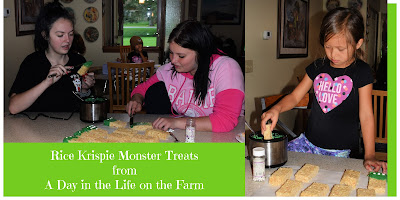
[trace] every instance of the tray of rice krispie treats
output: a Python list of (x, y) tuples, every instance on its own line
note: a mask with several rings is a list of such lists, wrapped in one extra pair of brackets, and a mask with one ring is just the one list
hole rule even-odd
[(153, 129), (151, 122), (137, 122), (130, 126), (128, 123), (111, 117), (103, 121), (105, 122), (96, 126), (90, 125), (79, 130), (73, 133), (71, 136), (64, 138), (63, 142), (66, 143), (147, 143), (170, 142), (174, 142), (174, 139), (170, 135), (170, 133), (162, 130), (157, 129)]
[(271, 173), (266, 175), (266, 179), (260, 190), (254, 192), (253, 196), (387, 196), (387, 191), (386, 174), (371, 172), (367, 175), (360, 175), (360, 172), (351, 169), (347, 169), (342, 172), (327, 170), (319, 168), (319, 166), (305, 163), (303, 166), (282, 166)]

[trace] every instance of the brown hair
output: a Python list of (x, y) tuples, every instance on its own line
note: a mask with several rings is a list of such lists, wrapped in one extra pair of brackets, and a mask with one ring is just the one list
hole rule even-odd
[(348, 44), (352, 45), (355, 52), (354, 54), (355, 58), (363, 59), (364, 52), (360, 48), (356, 50), (356, 45), (359, 40), (364, 38), (364, 23), (363, 18), (360, 12), (357, 9), (339, 7), (332, 10), (327, 13), (323, 19), (320, 30), (320, 43), (324, 48), (324, 43), (330, 39), (337, 34), (342, 33), (346, 36)]

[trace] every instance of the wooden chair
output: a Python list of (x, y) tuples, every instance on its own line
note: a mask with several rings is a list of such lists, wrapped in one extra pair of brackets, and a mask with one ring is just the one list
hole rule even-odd
[(127, 56), (131, 51), (131, 46), (120, 46), (120, 51), (121, 61), (122, 63), (126, 63), (128, 62), (127, 57)]
[(109, 96), (110, 101), (110, 105), (109, 112), (121, 112), (125, 111), (125, 106), (130, 100), (130, 95), (133, 89), (139, 84), (144, 82), (152, 76), (154, 72), (154, 62), (139, 63), (113, 63), (107, 62), (108, 70)]
[[(262, 113), (268, 110), (286, 96), (286, 94), (279, 94), (281, 95), (277, 95), (261, 97), (260, 96), (261, 112)], [(309, 96), (314, 94), (307, 93), (302, 99), (293, 109), (309, 109), (310, 107), (310, 105)], [(278, 119), (277, 125), (282, 128), (282, 129), (293, 137), (294, 137), (298, 136), (291, 130), (281, 121)]]
[(375, 135), (376, 157), (378, 160), (382, 160), (387, 161), (387, 91), (376, 90), (372, 90), (372, 101), (373, 107), (374, 119), (375, 131), (374, 129)]

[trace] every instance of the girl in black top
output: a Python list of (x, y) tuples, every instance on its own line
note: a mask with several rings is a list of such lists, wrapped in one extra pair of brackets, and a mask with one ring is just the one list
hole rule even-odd
[(294, 151), (305, 152), (327, 155), (341, 155), (343, 151), (357, 150), (359, 137), (358, 124), (360, 124), (364, 143), (364, 167), (370, 171), (377, 171), (381, 169), (385, 174), (387, 169), (387, 163), (376, 160), (375, 155), (374, 128), (372, 105), (372, 85), (373, 79), (370, 67), (362, 59), (362, 52), (360, 48), (363, 43), (364, 31), (363, 17), (358, 10), (346, 8), (336, 8), (327, 13), (322, 22), (320, 34), (320, 44), (324, 47), (326, 58), (319, 59), (306, 68), (307, 73), (294, 91), (262, 115), (261, 129), (266, 130), (265, 124), (268, 120), (272, 120), (271, 131), (276, 124), (280, 113), (292, 109), (313, 86), (315, 94), (312, 104), (310, 117), (306, 133), (288, 143), (288, 148)]
[[(46, 4), (41, 10), (35, 25), (35, 38), (34, 40), (35, 52), (27, 56), (21, 65), (19, 71), (9, 94), (10, 98), (9, 110), (12, 115), (24, 111), (75, 111), (77, 103), (72, 91), (76, 91), (83, 95), (89, 93), (89, 88), (95, 84), (93, 73), (89, 73), (83, 81), (70, 74), (75, 74), (78, 69), (73, 69), (73, 66), (86, 62), (85, 58), (78, 54), (69, 52), (71, 47), (74, 35), (74, 18), (70, 16), (67, 10), (59, 2), (52, 2)], [(69, 74), (73, 77), (64, 76)]]

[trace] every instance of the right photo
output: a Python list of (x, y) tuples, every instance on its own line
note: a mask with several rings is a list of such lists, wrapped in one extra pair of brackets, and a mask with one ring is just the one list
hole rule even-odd
[(245, 121), (246, 127), (245, 196), (351, 196), (388, 196), (387, 181), (388, 177), (387, 148), (387, 13), (387, 0), (322, 0), (318, 1), (306, 0), (245, 0)]

